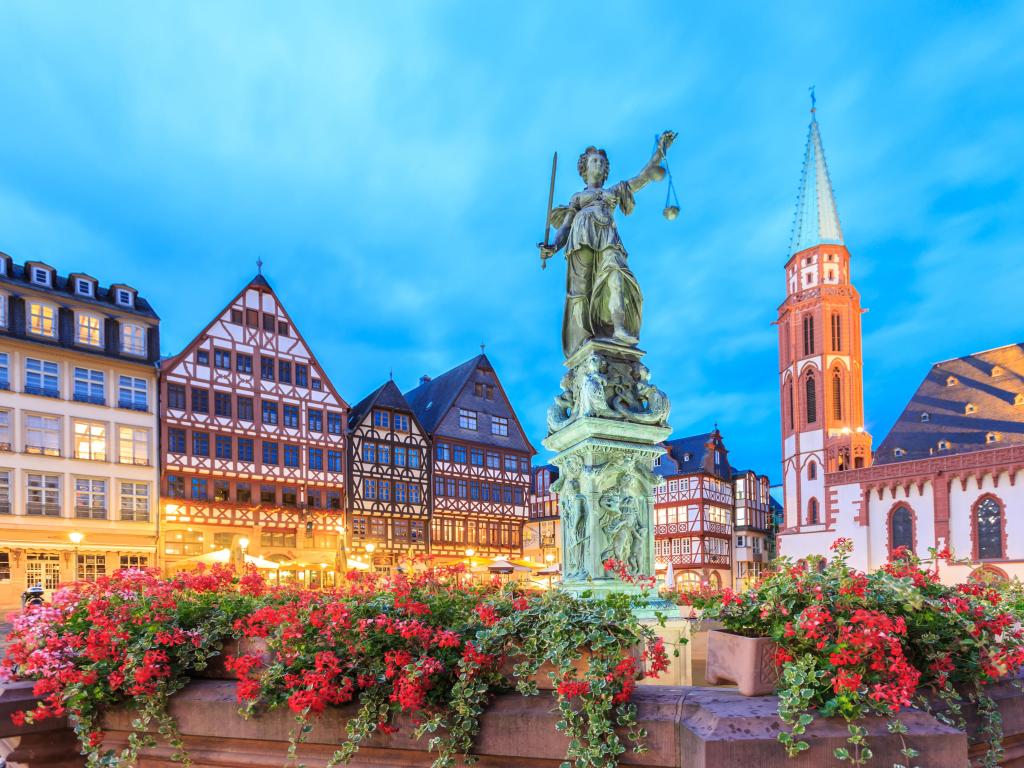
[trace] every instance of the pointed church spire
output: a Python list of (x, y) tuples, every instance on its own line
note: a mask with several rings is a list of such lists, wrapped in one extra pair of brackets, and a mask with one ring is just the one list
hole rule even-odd
[(811, 119), (805, 153), (789, 255), (820, 244), (843, 244), (843, 238), (831, 183), (826, 162), (819, 129), (816, 119), (815, 94), (811, 88)]

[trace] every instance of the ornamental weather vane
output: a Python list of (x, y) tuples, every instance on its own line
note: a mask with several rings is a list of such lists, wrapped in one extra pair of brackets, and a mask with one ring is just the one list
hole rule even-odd
[[(589, 146), (578, 158), (577, 169), (586, 186), (574, 195), (566, 206), (553, 206), (557, 153), (553, 159), (544, 242), (538, 244), (542, 266), (558, 251), (564, 248), (567, 262), (567, 282), (562, 334), (563, 351), (567, 359), (588, 340), (598, 339), (633, 348), (638, 344), (642, 312), (642, 297), (639, 285), (628, 265), (628, 255), (619, 237), (614, 218), (616, 207), (628, 216), (634, 208), (634, 193), (653, 181), (661, 181), (668, 175), (670, 182), (663, 216), (669, 220), (674, 220), (680, 211), (665, 159), (667, 151), (677, 136), (674, 131), (665, 131), (657, 137), (652, 157), (635, 177), (608, 187), (604, 186), (610, 172), (606, 151)], [(553, 239), (549, 239), (552, 225), (558, 228)]]

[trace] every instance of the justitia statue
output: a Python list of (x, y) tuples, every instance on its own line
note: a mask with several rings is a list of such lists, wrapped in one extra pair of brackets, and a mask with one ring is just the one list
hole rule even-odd
[[(661, 445), (668, 436), (669, 397), (651, 382), (651, 372), (642, 361), (645, 353), (638, 348), (642, 315), (642, 294), (616, 227), (615, 209), (629, 215), (634, 207), (634, 193), (651, 182), (670, 176), (664, 160), (677, 134), (668, 130), (658, 136), (651, 159), (634, 178), (605, 188), (610, 169), (605, 151), (589, 146), (578, 159), (577, 169), (586, 186), (564, 206), (554, 207), (553, 200), (557, 154), (553, 162), (545, 239), (539, 246), (543, 266), (550, 257), (564, 247), (567, 264), (566, 293), (561, 342), (567, 368), (558, 393), (548, 408), (545, 447), (556, 453), (552, 461), (559, 473), (549, 489), (558, 496), (562, 533), (562, 588), (578, 594), (643, 593), (641, 584), (604, 567), (609, 559), (622, 562), (632, 575), (654, 576), (654, 542), (653, 493), (661, 478), (653, 472), (654, 461), (665, 452)], [(678, 215), (678, 206), (665, 206), (664, 216), (671, 221)]]
[(567, 359), (588, 340), (597, 339), (632, 347), (638, 345), (642, 313), (642, 295), (638, 284), (628, 265), (627, 253), (619, 237), (614, 218), (616, 207), (628, 216), (634, 208), (634, 193), (651, 182), (664, 178), (665, 169), (660, 166), (677, 134), (666, 130), (658, 138), (656, 148), (650, 160), (635, 178), (604, 188), (609, 172), (609, 164), (605, 150), (589, 146), (578, 159), (577, 170), (587, 186), (572, 197), (568, 205), (551, 209), (548, 224), (558, 227), (553, 243), (539, 243), (541, 259), (548, 259), (564, 246), (567, 262), (566, 296), (562, 332), (563, 353)]

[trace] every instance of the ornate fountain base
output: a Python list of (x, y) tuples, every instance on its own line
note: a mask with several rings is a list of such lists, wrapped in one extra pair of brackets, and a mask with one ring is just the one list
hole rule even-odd
[(620, 561), (632, 576), (654, 577), (653, 490), (662, 480), (652, 470), (654, 460), (665, 452), (659, 445), (672, 431), (666, 424), (669, 407), (664, 393), (649, 384), (649, 372), (641, 362), (642, 350), (595, 340), (587, 343), (565, 362), (570, 372), (563, 378), (563, 389), (548, 415), (550, 433), (543, 444), (558, 455), (553, 459), (560, 476), (552, 488), (559, 496), (563, 555), (561, 588), (577, 594), (641, 593), (644, 586), (624, 580), (604, 567), (606, 560)]

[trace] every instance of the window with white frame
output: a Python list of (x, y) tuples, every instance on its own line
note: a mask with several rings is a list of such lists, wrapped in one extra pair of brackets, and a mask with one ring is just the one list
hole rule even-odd
[(677, 556), (681, 554), (680, 548), (681, 540), (677, 538), (672, 538), (672, 555)]
[(122, 323), (121, 328), (121, 348), (122, 352), (129, 354), (142, 356), (146, 354), (146, 330), (143, 326), (132, 323)]
[(37, 394), (52, 397), (60, 397), (59, 389), (58, 366), (57, 362), (31, 358), (25, 358), (25, 391), (30, 394)]
[(77, 344), (94, 347), (101, 347), (103, 344), (103, 322), (101, 318), (95, 315), (82, 312), (76, 313), (76, 333), (75, 338)]
[(10, 552), (0, 552), (0, 582), (9, 583), (11, 579)]
[(11, 411), (4, 409), (0, 409), (0, 451), (13, 451), (13, 437), (11, 425)]
[(119, 462), (124, 464), (145, 465), (150, 464), (149, 449), (149, 431), (141, 428), (118, 426), (118, 446)]
[(0, 327), (6, 327), (8, 323), (7, 318), (7, 307), (8, 299), (6, 295), (0, 293)]
[(94, 519), (103, 519), (107, 518), (106, 503), (106, 480), (87, 478), (75, 478), (75, 516), (79, 518)]
[(105, 375), (103, 371), (78, 367), (75, 367), (73, 377), (73, 399), (80, 402), (86, 402), (101, 405), (105, 403)]
[(0, 514), (4, 515), (8, 515), (12, 513), (11, 496), (11, 478), (12, 474), (11, 470), (0, 470)]
[(36, 285), (51, 287), (51, 271), (44, 268), (33, 267), (31, 271), (31, 282)]
[(61, 493), (60, 476), (36, 473), (26, 473), (26, 513), (30, 515), (60, 517)]
[(97, 461), (106, 461), (106, 425), (102, 423), (85, 421), (75, 419), (73, 423), (73, 452), (74, 458), (79, 459)]
[(150, 518), (150, 504), (149, 485), (145, 483), (124, 482), (120, 483), (120, 520), (139, 522), (148, 522)]
[(9, 389), (10, 385), (9, 372), (9, 355), (5, 352), (0, 352), (0, 389)]
[(57, 336), (56, 308), (51, 305), (38, 301), (28, 301), (28, 329), (30, 333), (53, 338)]
[(118, 394), (118, 407), (146, 411), (148, 407), (148, 387), (145, 379), (122, 375), (119, 377)]
[(85, 296), (93, 296), (94, 294), (93, 284), (91, 280), (80, 278), (76, 278), (75, 283), (75, 292), (80, 295)]
[(477, 412), (465, 409), (459, 409), (459, 428), (475, 430), (477, 429)]
[(508, 436), (508, 418), (493, 416), (491, 419), (491, 433), (497, 435), (504, 436)]
[(50, 554), (34, 553), (28, 555), (26, 559), (26, 587), (39, 585), (48, 590), (56, 589), (60, 581), (60, 560), (58, 554)]
[(60, 456), (60, 417), (35, 414), (25, 414), (25, 453)]
[(133, 307), (134, 305), (133, 293), (129, 290), (123, 289), (116, 289), (116, 301), (120, 306)]
[(691, 545), (692, 539), (688, 538), (680, 539), (681, 554), (685, 554), (687, 555), (691, 554), (692, 544)]

